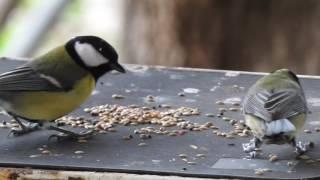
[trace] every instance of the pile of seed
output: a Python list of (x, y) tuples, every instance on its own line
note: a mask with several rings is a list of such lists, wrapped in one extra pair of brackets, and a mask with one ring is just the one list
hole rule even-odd
[[(160, 105), (161, 109), (154, 109), (147, 107), (140, 107), (136, 105), (123, 106), (106, 104), (89, 108), (83, 110), (94, 118), (90, 119), (82, 117), (63, 117), (55, 121), (58, 124), (66, 124), (75, 127), (79, 127), (89, 129), (93, 129), (100, 133), (115, 132), (117, 131), (116, 126), (120, 125), (127, 126), (147, 125), (148, 124), (158, 126), (153, 126), (141, 127), (134, 130), (134, 134), (138, 134), (141, 139), (151, 139), (152, 134), (172, 136), (180, 136), (185, 134), (189, 131), (202, 131), (211, 129), (213, 134), (229, 139), (235, 138), (235, 136), (246, 137), (250, 134), (246, 128), (243, 120), (238, 121), (234, 119), (224, 116), (219, 118), (231, 124), (234, 128), (229, 132), (223, 132), (210, 121), (202, 124), (186, 120), (185, 117), (190, 116), (197, 116), (201, 114), (198, 108), (182, 107), (174, 109), (167, 105)], [(125, 140), (129, 140), (133, 138), (132, 135), (127, 135), (122, 137)], [(210, 116), (206, 114), (207, 117), (212, 117), (210, 114)], [(176, 127), (174, 128), (168, 128), (170, 127)]]
[(137, 134), (151, 133), (162, 134), (167, 134), (171, 136), (177, 135), (181, 135), (185, 133), (184, 131), (173, 130), (172, 132), (167, 131), (165, 127), (178, 127), (181, 129), (186, 129), (190, 130), (197, 131), (205, 130), (209, 128), (215, 128), (211, 122), (208, 122), (204, 124), (200, 124), (191, 122), (184, 119), (184, 117), (189, 116), (193, 116), (200, 115), (200, 111), (196, 108), (182, 107), (175, 109), (171, 109), (167, 108), (163, 111), (156, 110), (148, 107), (139, 107), (135, 105), (126, 106), (114, 105), (107, 105), (109, 104), (89, 108), (85, 108), (84, 111), (97, 119), (94, 120), (82, 117), (73, 117), (69, 116), (63, 117), (55, 121), (58, 124), (65, 124), (69, 125), (73, 127), (80, 127), (88, 129), (94, 129), (99, 132), (103, 133), (107, 131), (111, 131), (112, 132), (116, 131), (115, 126), (119, 125), (128, 126), (130, 125), (133, 126), (144, 124), (152, 124), (162, 126), (156, 130), (154, 127), (147, 127), (139, 129), (134, 132)]

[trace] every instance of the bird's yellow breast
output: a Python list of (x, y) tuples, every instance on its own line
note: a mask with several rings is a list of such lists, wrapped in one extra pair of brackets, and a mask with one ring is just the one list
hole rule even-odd
[(14, 99), (18, 100), (13, 105), (12, 109), (13, 113), (19, 116), (35, 120), (40, 120), (49, 121), (54, 120), (67, 114), (71, 112), (77, 108), (91, 95), (92, 91), (95, 87), (95, 81), (93, 77), (89, 74), (78, 81), (72, 89), (66, 92), (25, 92), (20, 94)]

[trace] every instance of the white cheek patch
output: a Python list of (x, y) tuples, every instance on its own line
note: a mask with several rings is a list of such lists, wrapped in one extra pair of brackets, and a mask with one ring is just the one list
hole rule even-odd
[[(89, 67), (96, 67), (100, 65), (105, 64), (109, 62), (110, 61), (106, 58), (91, 45), (87, 43), (83, 43), (77, 42), (75, 44), (75, 49), (77, 53), (80, 57), (85, 65)], [(101, 49), (100, 47), (99, 51)]]

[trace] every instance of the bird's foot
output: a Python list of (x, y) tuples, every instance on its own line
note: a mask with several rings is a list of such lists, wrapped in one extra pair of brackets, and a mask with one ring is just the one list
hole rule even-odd
[(36, 130), (39, 129), (40, 125), (37, 123), (30, 123), (26, 124), (22, 124), (24, 125), (19, 127), (21, 128), (15, 128), (11, 129), (11, 130), (8, 136), (12, 135), (15, 136), (20, 136), (26, 134), (27, 134)]
[(73, 140), (83, 139), (87, 139), (95, 135), (95, 131), (94, 130), (90, 130), (85, 132), (77, 133), (70, 131), (57, 127), (53, 126), (50, 126), (46, 129), (50, 130), (54, 130), (60, 132), (60, 134), (54, 134), (49, 137), (49, 141), (54, 138), (57, 138), (58, 141), (69, 139), (75, 139)]
[(247, 158), (252, 159), (256, 157), (257, 157), (258, 153), (257, 151), (258, 147), (260, 141), (256, 138), (252, 138), (254, 139), (251, 139), (249, 143), (243, 143), (242, 145), (243, 151), (249, 154), (249, 156), (247, 156)]
[(302, 143), (300, 140), (296, 145), (295, 148), (295, 152), (297, 155), (301, 155), (305, 153), (311, 148), (315, 145), (311, 142), (306, 143)]

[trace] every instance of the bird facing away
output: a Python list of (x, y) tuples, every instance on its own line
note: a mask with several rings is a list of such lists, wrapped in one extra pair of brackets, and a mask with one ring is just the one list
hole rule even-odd
[[(0, 107), (15, 120), (20, 125), (20, 129), (14, 129), (10, 132), (16, 135), (21, 135), (32, 131), (36, 129), (44, 122), (53, 121), (71, 112), (80, 106), (91, 94), (99, 77), (112, 70), (116, 70), (125, 74), (125, 70), (118, 62), (118, 54), (112, 46), (104, 40), (95, 36), (77, 36), (60, 46), (39, 57), (33, 59), (27, 63), (8, 72), (0, 74)], [(69, 136), (83, 136), (86, 134), (78, 134), (52, 125), (47, 128), (64, 133)], [(3, 58), (5, 59), (16, 60), (13, 58)], [(25, 119), (28, 123), (20, 121)]]
[(248, 153), (249, 153), (252, 158), (256, 156), (256, 148), (259, 148), (263, 143), (268, 144), (283, 144), (288, 143), (295, 147), (295, 151), (298, 155), (304, 153), (307, 149), (307, 144), (296, 143), (296, 135), (302, 128), (305, 122), (308, 110), (304, 93), (298, 77), (294, 73), (287, 69), (279, 69), (259, 79), (248, 91), (243, 102), (243, 111), (245, 118), (245, 123), (251, 130), (254, 137), (249, 143), (243, 144), (243, 150)]

